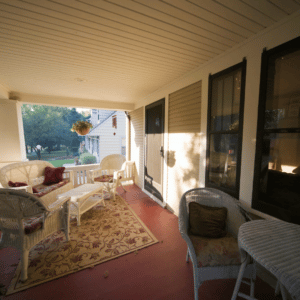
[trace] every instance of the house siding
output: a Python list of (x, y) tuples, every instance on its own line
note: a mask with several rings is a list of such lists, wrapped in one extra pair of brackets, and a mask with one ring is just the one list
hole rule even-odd
[(145, 129), (144, 120), (144, 107), (142, 107), (129, 113), (131, 119), (130, 123), (131, 153), (131, 160), (135, 162), (137, 170), (137, 174), (136, 183), (142, 189), (144, 185), (144, 133)]
[(168, 128), (167, 175), (167, 202), (169, 207), (171, 207), (175, 214), (178, 214), (178, 206), (180, 198), (185, 191), (199, 186), (200, 145), (201, 117), (201, 81), (179, 90), (169, 95)]
[[(108, 155), (113, 154), (122, 154), (121, 152), (122, 138), (125, 138), (126, 130), (125, 131), (126, 124), (125, 119), (126, 117), (124, 112), (118, 111), (102, 123), (99, 129), (100, 143), (100, 161)], [(112, 128), (112, 116), (117, 115), (117, 128)]]

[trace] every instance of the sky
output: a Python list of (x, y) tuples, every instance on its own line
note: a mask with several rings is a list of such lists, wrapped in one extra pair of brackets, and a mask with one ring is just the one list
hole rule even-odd
[(76, 107), (76, 111), (80, 112), (79, 113), (87, 111), (90, 111), (91, 109), (77, 108)]

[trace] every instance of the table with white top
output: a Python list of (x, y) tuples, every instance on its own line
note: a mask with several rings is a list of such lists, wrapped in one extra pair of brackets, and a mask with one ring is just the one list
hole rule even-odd
[(238, 235), (238, 241), (243, 263), (242, 263), (232, 298), (232, 300), (235, 300), (238, 295), (247, 299), (254, 299), (254, 298), (238, 292), (246, 265), (252, 258), (275, 276), (278, 281), (276, 289), (276, 293), (281, 292), (283, 299), (287, 299), (287, 290), (294, 300), (300, 300), (300, 226), (298, 225), (278, 220), (255, 220), (241, 225)]
[[(70, 215), (77, 217), (77, 225), (80, 226), (80, 219), (82, 214), (96, 205), (102, 203), (105, 207), (105, 203), (103, 193), (103, 186), (95, 184), (84, 184), (57, 196), (58, 199), (65, 198), (70, 198)], [(96, 197), (92, 196), (96, 194)]]

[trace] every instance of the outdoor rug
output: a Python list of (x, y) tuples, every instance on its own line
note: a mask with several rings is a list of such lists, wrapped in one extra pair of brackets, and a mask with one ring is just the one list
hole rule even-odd
[(34, 286), (93, 266), (157, 243), (158, 241), (155, 237), (121, 196), (116, 195), (115, 200), (105, 200), (106, 207), (99, 205), (84, 213), (81, 218), (81, 226), (77, 226), (76, 219), (71, 220), (70, 233), (70, 242), (66, 241), (65, 236), (63, 232), (58, 232), (50, 236), (31, 249), (29, 256), (28, 278), (25, 283), (20, 282), (21, 268), (20, 262), (6, 294), (7, 295), (12, 294)]

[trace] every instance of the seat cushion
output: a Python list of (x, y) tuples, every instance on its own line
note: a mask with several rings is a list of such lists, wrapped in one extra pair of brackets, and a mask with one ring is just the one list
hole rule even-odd
[(195, 250), (197, 258), (198, 263), (198, 267), (209, 267), (229, 265), (239, 265), (241, 262), (237, 239), (233, 237), (230, 233), (227, 233), (225, 237), (219, 238), (209, 238), (192, 235), (189, 235)]
[(42, 184), (34, 186), (33, 189), (34, 195), (37, 197), (41, 197), (47, 194), (52, 191), (57, 189), (69, 183), (69, 181), (68, 179), (64, 179), (64, 180), (58, 183), (57, 183), (50, 185), (46, 185)]
[(63, 173), (65, 169), (65, 167), (52, 168), (47, 166), (46, 168), (45, 166), (45, 178), (43, 184), (45, 185), (49, 185), (61, 182), (63, 179)]
[(111, 174), (107, 174), (109, 175), (102, 175), (98, 177), (94, 178), (94, 181), (99, 182), (113, 182), (113, 175)]
[(196, 202), (189, 202), (189, 217), (190, 233), (194, 235), (204, 236), (202, 237), (217, 238), (224, 237), (226, 234), (225, 228), (226, 224), (227, 212), (227, 207), (213, 207), (200, 204)]

